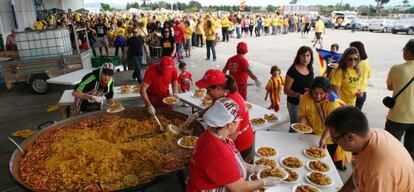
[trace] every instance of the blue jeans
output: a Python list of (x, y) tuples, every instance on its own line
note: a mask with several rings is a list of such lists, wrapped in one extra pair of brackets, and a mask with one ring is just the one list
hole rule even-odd
[(179, 60), (181, 60), (182, 52), (182, 48), (183, 44), (181, 43), (176, 43), (176, 51), (178, 59)]
[(207, 53), (207, 59), (210, 59), (210, 48), (213, 56), (214, 61), (216, 58), (215, 44), (215, 40), (208, 40), (206, 41)]
[(241, 38), (241, 28), (240, 27), (236, 27), (236, 30), (237, 38)]
[[(290, 124), (297, 123), (299, 122), (298, 112), (299, 106), (297, 105), (295, 105), (289, 102), (287, 102), (287, 107), (289, 115), (290, 120)], [(291, 128), (289, 128), (289, 132), (297, 132), (295, 131)]]
[(130, 56), (132, 60), (134, 68), (133, 77), (133, 79), (137, 79), (138, 84), (139, 83), (142, 83), (141, 70), (142, 60), (143, 56)]
[(93, 38), (89, 38), (89, 43), (90, 47), (92, 50), (94, 56), (96, 57), (96, 53), (95, 44), (96, 40)]
[(362, 110), (362, 108), (366, 100), (367, 96), (366, 92), (364, 92), (363, 95), (363, 97), (359, 98), (358, 96), (356, 100), (355, 106), (361, 110)]

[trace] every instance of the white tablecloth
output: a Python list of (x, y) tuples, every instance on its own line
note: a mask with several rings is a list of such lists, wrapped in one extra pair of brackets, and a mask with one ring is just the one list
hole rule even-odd
[[(114, 87), (114, 95), (113, 99), (117, 101), (128, 100), (129, 100), (141, 97), (140, 96), (140, 94), (135, 92), (130, 93), (126, 94), (121, 94), (120, 91), (121, 86), (116, 86), (118, 87)], [(74, 98), (72, 95), (73, 90), (65, 90), (62, 95), (59, 101), (59, 104), (62, 106), (68, 106), (73, 104), (74, 102)]]
[[(275, 115), (279, 117), (279, 120), (271, 122), (269, 122), (266, 124), (261, 126), (253, 125), (253, 127), (255, 131), (262, 130), (267, 130), (273, 128), (275, 128), (281, 125), (289, 122), (289, 118), (287, 114), (274, 112), (258, 105), (248, 102), (252, 104), (252, 108), (249, 111), (250, 120), (251, 119), (260, 117), (264, 117), (265, 114), (277, 114)], [(199, 98), (192, 97), (193, 92), (189, 91), (191, 92), (182, 93), (177, 95), (181, 100), (182, 101), (186, 103), (199, 110), (202, 109), (207, 108), (203, 105), (202, 104), (202, 100)]]
[[(272, 158), (277, 161), (281, 167), (280, 159), (286, 156), (295, 156), (301, 159), (305, 165), (311, 159), (305, 156), (303, 151), (311, 146), (318, 146), (320, 136), (313, 135), (296, 133), (292, 133), (273, 131), (259, 131), (255, 133), (255, 142), (254, 147), (256, 151), (259, 147), (266, 146), (275, 148), (277, 151), (277, 156)], [(327, 173), (333, 180), (334, 184), (330, 187), (325, 188), (319, 187), (322, 192), (332, 192), (337, 191), (344, 185), (328, 152), (328, 151), (325, 152), (329, 155), (321, 161), (328, 163), (332, 170)], [(296, 185), (304, 183), (309, 184), (305, 179), (305, 174), (311, 172), (305, 166), (304, 168), (295, 169), (300, 175), (300, 180), (293, 184), (287, 184), (283, 183), (278, 184), (285, 187), (292, 188)], [(255, 156), (255, 161), (259, 158), (256, 154)]]

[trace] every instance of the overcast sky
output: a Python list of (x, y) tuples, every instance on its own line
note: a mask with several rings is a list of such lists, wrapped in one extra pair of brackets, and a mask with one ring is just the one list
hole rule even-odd
[[(277, 5), (288, 4), (290, 0), (246, 0), (247, 5), (261, 6), (265, 6), (270, 4)], [(197, 0), (203, 5), (238, 5), (240, 2), (240, 0)], [(310, 4), (314, 5), (316, 4), (329, 5), (333, 5), (338, 3), (342, 0), (299, 0), (299, 4)], [(138, 2), (142, 3), (142, 0), (115, 0), (117, 1), (111, 0), (83, 0), (87, 3), (101, 2), (113, 4), (115, 2), (118, 4), (125, 4), (128, 2)], [(375, 0), (343, 0), (343, 4), (348, 3), (352, 6), (367, 5), (371, 5), (369, 4), (375, 5)], [(402, 4), (402, 0), (391, 0), (386, 6), (400, 5)], [(174, 2), (172, 3), (181, 2), (187, 3), (191, 0), (163, 0), (167, 2)], [(154, 2), (161, 0), (152, 0)]]

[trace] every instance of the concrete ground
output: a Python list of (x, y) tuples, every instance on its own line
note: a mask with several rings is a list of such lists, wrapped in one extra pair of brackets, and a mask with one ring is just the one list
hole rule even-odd
[[(26, 84), (18, 84), (12, 89), (7, 91), (1, 86), (0, 93), (0, 128), (0, 191), (24, 191), (13, 180), (8, 171), (8, 161), (15, 148), (6, 138), (14, 131), (28, 128), (36, 129), (38, 125), (49, 120), (56, 121), (61, 119), (59, 112), (46, 112), (47, 107), (58, 102), (60, 96), (65, 89), (71, 89), (67, 86), (51, 85), (47, 94), (34, 96)], [(324, 36), (324, 48), (329, 49), (330, 44), (339, 43), (341, 53), (347, 47), (351, 41), (358, 40), (364, 42), (373, 71), (373, 76), (369, 81), (368, 98), (363, 109), (369, 120), (371, 127), (384, 128), (387, 110), (381, 103), (383, 97), (391, 94), (386, 88), (385, 83), (388, 71), (392, 65), (403, 63), (402, 49), (405, 44), (413, 36), (363, 32), (353, 32), (340, 30), (331, 31), (329, 28)], [(306, 38), (301, 38), (300, 33), (293, 33), (286, 35), (241, 38), (249, 45), (249, 52), (246, 56), (251, 63), (253, 71), (265, 85), (270, 76), (269, 72), (271, 65), (277, 65), (281, 68), (284, 76), (292, 63), (298, 48), (303, 45), (312, 46), (311, 42), (313, 34)], [(217, 62), (205, 61), (206, 55), (206, 48), (192, 48), (192, 57), (185, 60), (195, 80), (200, 79), (205, 71), (210, 68), (222, 69), (227, 59), (234, 54), (236, 45), (241, 40), (231, 39), (230, 43), (220, 43), (217, 47)], [(251, 86), (248, 90), (248, 101), (267, 107), (269, 102), (264, 101), (265, 93), (264, 89)], [(180, 187), (176, 177), (171, 177), (155, 186), (150, 188), (146, 191), (179, 191)], [(117, 85), (133, 83), (130, 72), (116, 73)], [(344, 181), (351, 175), (350, 166), (347, 171), (339, 173)], [(142, 105), (141, 101), (130, 101), (123, 104), (130, 106)], [(177, 110), (190, 114), (190, 109), (178, 106)], [(282, 98), (282, 112), (286, 112), (286, 99)], [(314, 64), (315, 72), (319, 73), (318, 63), (315, 59)], [(281, 129), (287, 131), (288, 126), (284, 125)]]

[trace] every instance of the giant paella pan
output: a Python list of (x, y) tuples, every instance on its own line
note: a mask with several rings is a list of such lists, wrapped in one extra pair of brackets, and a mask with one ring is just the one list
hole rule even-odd
[[(40, 131), (20, 144), (25, 153), (23, 154), (17, 150), (13, 153), (9, 163), (9, 169), (14, 179), (25, 188), (32, 191), (111, 191), (135, 189), (145, 186), (161, 177), (174, 173), (178, 170), (182, 170), (192, 156), (192, 150), (178, 146), (177, 141), (181, 136), (168, 131), (162, 132), (153, 118), (147, 114), (145, 108), (130, 108), (118, 114), (111, 114), (99, 112), (78, 116), (56, 123)], [(171, 124), (180, 125), (185, 121), (186, 115), (177, 112), (165, 110), (159, 112), (158, 116), (163, 125)], [(202, 125), (197, 121), (188, 126), (193, 135), (199, 135), (203, 129)]]

